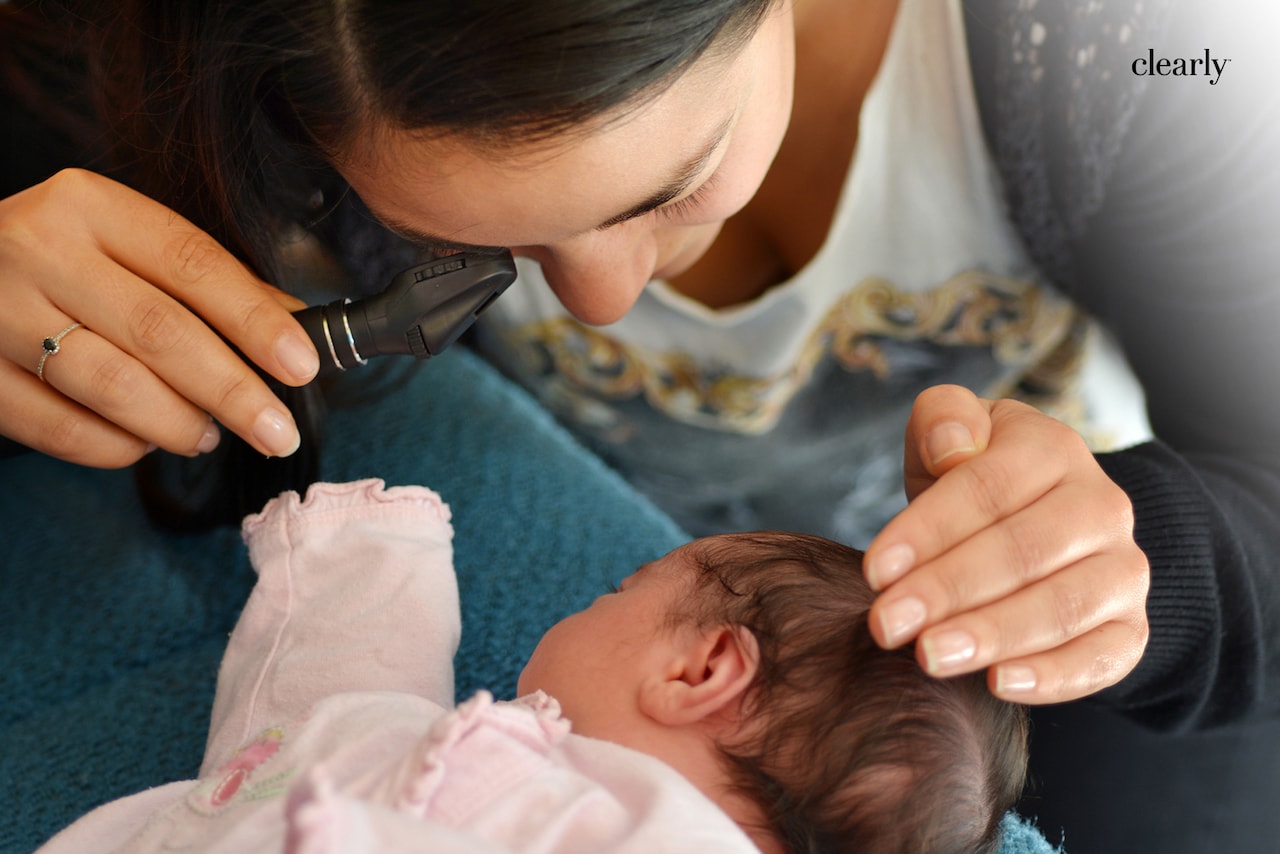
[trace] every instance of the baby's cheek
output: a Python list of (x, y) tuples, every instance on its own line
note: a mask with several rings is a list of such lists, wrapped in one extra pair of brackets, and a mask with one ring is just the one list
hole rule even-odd
[(557, 652), (563, 645), (559, 642), (563, 621), (554, 626), (544, 634), (526, 663), (518, 679), (517, 686), (518, 695), (522, 696), (539, 689), (552, 693), (555, 686), (554, 670), (557, 664)]
[(517, 696), (524, 696), (541, 687), (539, 674), (541, 655), (543, 648), (542, 642), (540, 642), (526, 663), (517, 680)]

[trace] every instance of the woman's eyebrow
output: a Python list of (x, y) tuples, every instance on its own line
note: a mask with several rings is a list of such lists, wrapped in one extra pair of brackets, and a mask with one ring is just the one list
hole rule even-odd
[(733, 123), (734, 115), (730, 115), (720, 125), (709, 142), (700, 153), (676, 170), (672, 176), (651, 196), (623, 212), (606, 220), (596, 227), (596, 230), (602, 230), (648, 213), (677, 198), (684, 194), (703, 171), (725, 138)]
[[(733, 124), (736, 112), (726, 118), (717, 128), (712, 137), (700, 153), (678, 168), (671, 177), (650, 197), (596, 226), (594, 230), (602, 230), (648, 213), (684, 194), (704, 170), (723, 142)], [(374, 215), (383, 226), (404, 239), (427, 248), (461, 253), (466, 252), (485, 254), (493, 254), (503, 251), (504, 247), (490, 246), (461, 243), (421, 231), (408, 224), (393, 218), (379, 215), (375, 211)]]

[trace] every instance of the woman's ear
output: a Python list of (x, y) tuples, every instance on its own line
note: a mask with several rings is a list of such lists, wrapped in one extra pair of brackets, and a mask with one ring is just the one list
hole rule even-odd
[(663, 668), (646, 676), (640, 687), (639, 705), (642, 712), (663, 726), (684, 726), (705, 720), (739, 700), (753, 681), (759, 667), (759, 649), (755, 637), (742, 626), (722, 626), (705, 631), (681, 630), (671, 646), (672, 653), (663, 664)]

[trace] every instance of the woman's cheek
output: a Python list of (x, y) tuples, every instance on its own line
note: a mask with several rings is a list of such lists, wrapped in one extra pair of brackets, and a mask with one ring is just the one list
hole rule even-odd
[(714, 242), (722, 226), (722, 221), (717, 221), (709, 224), (684, 227), (671, 230), (664, 241), (660, 256), (660, 262), (653, 275), (657, 279), (670, 279), (683, 273), (703, 256)]

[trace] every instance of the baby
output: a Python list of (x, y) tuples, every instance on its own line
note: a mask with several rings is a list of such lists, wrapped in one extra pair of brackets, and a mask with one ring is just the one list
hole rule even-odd
[(230, 639), (219, 675), (206, 756), (197, 780), (167, 784), (100, 807), (54, 838), (41, 852), (128, 850), (343, 852), (406, 851), (722, 851), (995, 852), (1002, 818), (1020, 792), (1027, 762), (1024, 711), (991, 697), (980, 676), (941, 681), (925, 676), (907, 651), (885, 652), (873, 644), (865, 624), (872, 596), (860, 572), (858, 552), (817, 537), (777, 533), (735, 534), (696, 540), (641, 568), (585, 610), (567, 617), (544, 634), (519, 679), (520, 700), (498, 704), (484, 691), (454, 709), (452, 659), (461, 633), (448, 509), (431, 490), (366, 481), (312, 486), (305, 500), (287, 492), (243, 524), (258, 581)]

